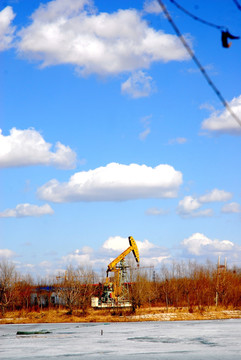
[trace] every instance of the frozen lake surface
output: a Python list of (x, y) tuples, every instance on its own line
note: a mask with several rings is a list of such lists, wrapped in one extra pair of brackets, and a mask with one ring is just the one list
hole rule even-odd
[[(241, 360), (241, 319), (235, 320), (167, 322), (111, 323), (101, 323), (41, 324), (15, 325), (0, 325), (0, 359), (9, 360), (18, 359), (33, 360), (93, 359), (114, 360), (125, 359), (136, 360), (163, 359), (168, 360), (172, 359), (199, 360)], [(28, 335), (17, 335), (17, 332), (29, 332)], [(48, 331), (48, 333), (37, 333), (41, 331)]]

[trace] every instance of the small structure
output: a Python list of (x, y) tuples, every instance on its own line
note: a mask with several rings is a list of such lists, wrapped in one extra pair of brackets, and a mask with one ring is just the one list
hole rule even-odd
[(39, 286), (35, 288), (34, 288), (30, 296), (30, 304), (33, 306), (37, 306), (41, 308), (44, 308), (49, 306), (49, 304), (53, 306), (62, 304), (62, 302), (58, 295), (57, 291), (56, 291), (55, 287), (51, 286)]

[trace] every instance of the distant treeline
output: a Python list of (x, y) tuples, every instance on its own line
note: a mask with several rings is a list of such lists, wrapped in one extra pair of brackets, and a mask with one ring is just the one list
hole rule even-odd
[(157, 273), (151, 281), (145, 276), (140, 275), (138, 280), (133, 287), (132, 292), (134, 292), (133, 300), (138, 301), (137, 305), (143, 305), (148, 304), (168, 307), (170, 306), (178, 308), (188, 306), (190, 313), (195, 306), (201, 310), (206, 307), (217, 305), (236, 308), (241, 307), (241, 268), (235, 268), (229, 269), (224, 265), (219, 266), (208, 263), (204, 266), (191, 261), (187, 263), (173, 263), (173, 267), (162, 267), (159, 273)]
[[(191, 313), (195, 306), (201, 311), (210, 306), (220, 306), (236, 308), (241, 308), (241, 268), (235, 268), (230, 269), (225, 265), (219, 266), (209, 263), (202, 265), (190, 261), (186, 263), (174, 263), (170, 266), (164, 266), (158, 271), (143, 268), (135, 269), (130, 266), (125, 286), (128, 290), (129, 301), (131, 301), (133, 312), (137, 307), (154, 306), (171, 307), (187, 307)], [(74, 310), (80, 309), (84, 315), (90, 306), (92, 296), (101, 296), (103, 289), (104, 278), (99, 282), (99, 276), (90, 269), (82, 267), (74, 268), (70, 265), (64, 274), (47, 281), (34, 281), (30, 275), (23, 276), (16, 271), (14, 264), (7, 261), (0, 261), (0, 304), (2, 317), (7, 310), (39, 310), (43, 308), (52, 308), (58, 306), (65, 307), (71, 315)]]

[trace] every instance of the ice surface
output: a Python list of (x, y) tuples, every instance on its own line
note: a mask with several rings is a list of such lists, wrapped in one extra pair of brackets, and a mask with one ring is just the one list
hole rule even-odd
[[(55, 360), (97, 359), (99, 360), (118, 359), (142, 360), (155, 359), (172, 360), (176, 359), (195, 360), (241, 360), (241, 341), (240, 336), (241, 320), (235, 320), (174, 322), (109, 323), (95, 323), (85, 324), (81, 323), (61, 324), (40, 324), (18, 325), (0, 325), (0, 359), (9, 360), (44, 360), (48, 359)], [(28, 335), (17, 335), (17, 331), (28, 332)], [(30, 333), (41, 331), (50, 333), (32, 334)]]

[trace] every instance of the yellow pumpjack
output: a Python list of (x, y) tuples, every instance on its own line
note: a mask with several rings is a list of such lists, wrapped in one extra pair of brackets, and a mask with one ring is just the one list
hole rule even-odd
[[(126, 266), (124, 262), (125, 258), (128, 254), (132, 252), (137, 263), (139, 266), (139, 253), (137, 245), (133, 237), (131, 236), (128, 238), (130, 246), (122, 253), (117, 257), (108, 265), (106, 273), (106, 280), (104, 286), (104, 290), (101, 298), (92, 297), (91, 302), (92, 307), (98, 308), (115, 307), (130, 307), (131, 303), (129, 302), (127, 294), (125, 293), (124, 280), (125, 275), (126, 271)], [(114, 280), (110, 279), (109, 275), (110, 271), (114, 273)]]

